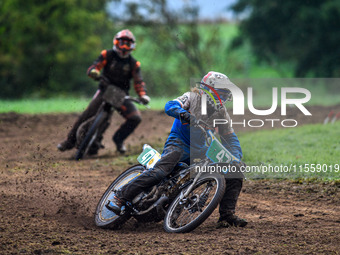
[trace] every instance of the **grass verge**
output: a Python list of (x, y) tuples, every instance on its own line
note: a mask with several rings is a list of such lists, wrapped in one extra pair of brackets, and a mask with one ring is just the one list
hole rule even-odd
[(245, 174), (250, 178), (286, 178), (290, 179), (305, 178), (339, 179), (340, 175), (339, 167), (340, 163), (340, 122), (327, 125), (318, 124), (314, 125), (308, 125), (296, 128), (258, 131), (259, 132), (241, 134), (239, 138), (243, 149), (244, 156), (243, 160), (250, 166), (255, 166), (252, 172)]
[[(0, 100), (0, 113), (14, 112), (18, 113), (27, 114), (34, 114), (57, 113), (64, 113), (81, 112), (86, 108), (89, 103), (91, 99), (87, 98), (53, 98), (49, 99), (32, 99), (10, 100)], [(159, 97), (155, 98), (152, 98), (149, 105), (151, 110), (163, 110), (166, 102), (173, 99), (168, 97)], [(136, 106), (141, 110), (147, 109), (146, 107), (141, 105)]]

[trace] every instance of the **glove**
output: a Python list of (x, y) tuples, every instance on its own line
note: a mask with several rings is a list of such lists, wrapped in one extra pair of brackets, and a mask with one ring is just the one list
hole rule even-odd
[(92, 69), (89, 74), (90, 77), (96, 80), (99, 79), (100, 75), (100, 72), (96, 69)]
[(150, 101), (150, 97), (146, 95), (143, 95), (139, 97), (140, 100), (143, 105), (147, 105)]
[(182, 112), (184, 113), (180, 113), (180, 120), (182, 124), (196, 124), (197, 120), (196, 120), (195, 116), (192, 115), (188, 112)]

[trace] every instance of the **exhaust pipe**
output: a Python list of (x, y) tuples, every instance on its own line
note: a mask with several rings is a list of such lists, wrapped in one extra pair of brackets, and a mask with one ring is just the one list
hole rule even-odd
[(165, 213), (167, 212), (163, 209), (163, 204), (167, 202), (169, 200), (167, 196), (163, 195), (155, 202), (155, 203), (146, 210), (131, 214), (134, 215), (141, 215), (145, 214), (149, 212), (156, 207), (157, 213)]

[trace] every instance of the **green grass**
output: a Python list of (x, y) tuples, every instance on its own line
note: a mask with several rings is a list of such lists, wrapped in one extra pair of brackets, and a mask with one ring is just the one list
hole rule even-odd
[[(240, 134), (239, 137), (243, 150), (244, 156), (243, 160), (250, 166), (280, 166), (285, 166), (291, 169), (290, 173), (282, 172), (277, 172), (273, 171), (264, 173), (246, 173), (249, 178), (310, 178), (333, 179), (340, 179), (340, 173), (339, 169), (340, 161), (340, 122), (326, 125), (318, 124), (286, 129), (266, 130), (249, 133)], [(316, 169), (323, 165), (325, 172)], [(334, 171), (334, 167), (337, 167), (338, 171)], [(316, 164), (314, 170), (312, 164)], [(329, 169), (332, 167), (332, 171)]]
[[(166, 103), (167, 102), (174, 99), (176, 97), (152, 97), (150, 103), (149, 102), (150, 109), (155, 110), (163, 110)], [(145, 107), (143, 106), (138, 106), (140, 110), (141, 109), (145, 109)]]
[(84, 98), (54, 98), (52, 99), (33, 99), (11, 100), (0, 100), (0, 113), (12, 112), (30, 114), (53, 113), (61, 113), (76, 112), (80, 112), (84, 110), (90, 101), (90, 99)]
[[(53, 98), (49, 99), (33, 99), (11, 100), (0, 100), (0, 113), (13, 112), (25, 114), (33, 114), (56, 113), (65, 113), (80, 112), (84, 110), (90, 102), (91, 98)], [(173, 99), (169, 97), (160, 97), (156, 98), (152, 98), (149, 105), (151, 110), (163, 110), (166, 102)], [(142, 110), (147, 108), (144, 106), (138, 106), (138, 108)]]

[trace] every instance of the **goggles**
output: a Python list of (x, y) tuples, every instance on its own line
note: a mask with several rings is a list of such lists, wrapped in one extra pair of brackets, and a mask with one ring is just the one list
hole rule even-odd
[(215, 89), (222, 101), (231, 101), (232, 99), (232, 95), (230, 90), (226, 89)]
[(229, 101), (232, 101), (232, 94), (230, 90), (228, 89), (218, 89), (216, 88), (214, 89), (218, 95), (218, 97), (217, 96), (211, 89), (211, 87), (203, 82), (199, 82), (196, 84), (200, 84), (200, 87), (198, 88), (204, 89), (210, 91), (211, 91), (211, 95), (217, 100), (219, 96), (219, 98), (224, 102)]
[(132, 41), (128, 39), (117, 39), (118, 44), (119, 48), (123, 49), (130, 50), (135, 48), (135, 43)]

